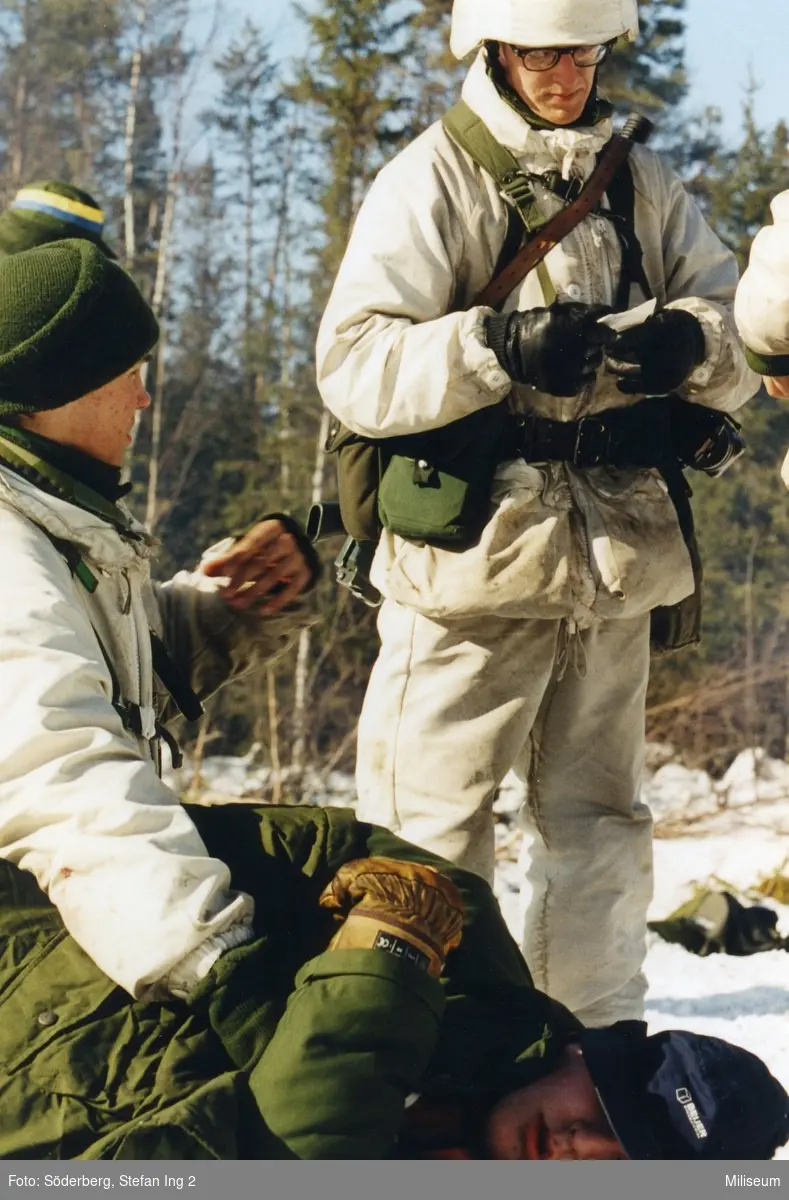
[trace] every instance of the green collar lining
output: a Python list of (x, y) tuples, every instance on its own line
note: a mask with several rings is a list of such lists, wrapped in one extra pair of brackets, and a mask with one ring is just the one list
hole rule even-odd
[(17, 436), (18, 430), (0, 425), (0, 459), (13, 469), (22, 469), (40, 478), (48, 490), (83, 510), (98, 516), (134, 537), (140, 536), (131, 529), (132, 518), (96, 491), (53, 466), (28, 446), (24, 444), (24, 439)]

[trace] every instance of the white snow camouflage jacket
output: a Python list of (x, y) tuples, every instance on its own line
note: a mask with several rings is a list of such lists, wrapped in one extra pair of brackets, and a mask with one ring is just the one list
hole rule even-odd
[[(149, 562), (157, 542), (132, 520), (133, 539), (100, 517), (53, 496), (5, 468), (0, 468), (0, 544), (3, 548), (0, 605), (0, 856), (32, 872), (77, 942), (109, 977), (136, 996), (186, 993), (224, 948), (250, 937), (252, 900), (231, 890), (228, 867), (210, 856), (187, 813), (157, 773), (155, 744), (126, 730), (113, 704), (113, 684), (97, 634), (117, 676), (122, 700), (141, 705), (144, 734), (151, 734), (156, 715), (165, 714), (167, 695), (155, 694), (149, 628), (162, 635), (173, 658), (201, 698), (285, 648), (295, 627), (305, 622), (300, 609), (268, 619), (231, 611), (216, 593), (217, 581), (199, 573), (181, 572), (165, 585), (151, 584)], [(78, 581), (48, 534), (76, 546), (99, 583), (92, 595)]]
[[(318, 383), (326, 406), (359, 434), (380, 437), (436, 428), (510, 395), (511, 405), (564, 421), (642, 398), (623, 396), (603, 366), (594, 386), (569, 399), (512, 384), (483, 339), (483, 319), (491, 310), (468, 306), (491, 277), (506, 231), (506, 206), (494, 183), (436, 123), (381, 170), (361, 207), (320, 328), (317, 347)], [(517, 459), (498, 467), (489, 521), (477, 546), (460, 552), (405, 541), (385, 531), (377, 551), (371, 578), (384, 594), (434, 619), (454, 616), (571, 617), (581, 628), (602, 618), (631, 617), (687, 596), (694, 586), (689, 558), (664, 482), (656, 470), (575, 469), (560, 463), (536, 466)], [(758, 380), (747, 366), (730, 314), (737, 280), (737, 265), (674, 175), (653, 152), (636, 145), (630, 158), (635, 186), (635, 222), (648, 281), (659, 303), (693, 312), (703, 327), (707, 354), (684, 388), (686, 399), (734, 412), (757, 390)], [(612, 129), (609, 121), (584, 129), (534, 130), (497, 92), (480, 53), (464, 83), (463, 98), (527, 171), (540, 174), (552, 169), (587, 179)], [(592, 213), (547, 256), (546, 264), (559, 301), (613, 303), (621, 265), (621, 248), (610, 220)], [(547, 302), (533, 271), (505, 302), (504, 311), (533, 308)], [(545, 188), (537, 195), (546, 217), (562, 203)], [(634, 285), (631, 307), (646, 299)]]

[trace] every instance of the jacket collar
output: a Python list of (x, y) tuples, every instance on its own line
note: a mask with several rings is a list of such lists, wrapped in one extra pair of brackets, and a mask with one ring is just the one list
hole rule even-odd
[(488, 73), (484, 47), (479, 52), (465, 80), (462, 91), (463, 100), (485, 123), (495, 138), (515, 155), (528, 170), (538, 174), (558, 169), (565, 180), (576, 176), (586, 181), (594, 168), (597, 155), (611, 137), (613, 130), (610, 118), (606, 118), (592, 126), (568, 128), (537, 129), (532, 127), (499, 93)]
[(125, 523), (125, 528), (120, 528), (98, 512), (89, 510), (59, 495), (55, 495), (39, 487), (32, 481), (0, 463), (0, 502), (14, 509), (43, 529), (54, 538), (74, 544), (99, 567), (114, 570), (134, 567), (153, 556), (159, 543), (134, 517), (121, 501), (116, 506)]

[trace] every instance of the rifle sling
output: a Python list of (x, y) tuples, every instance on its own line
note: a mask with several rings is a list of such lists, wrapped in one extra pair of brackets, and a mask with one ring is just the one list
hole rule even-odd
[(501, 271), (497, 273), (475, 299), (474, 305), (496, 307), (525, 278), (527, 274), (542, 262), (550, 251), (564, 239), (598, 204), (622, 165), (627, 160), (634, 143), (632, 139), (616, 134), (609, 141), (586, 185), (576, 198), (545, 224)]

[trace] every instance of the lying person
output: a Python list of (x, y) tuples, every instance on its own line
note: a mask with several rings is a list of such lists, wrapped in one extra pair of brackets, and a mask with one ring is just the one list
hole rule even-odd
[(229, 865), (235, 885), (255, 900), (255, 940), (225, 952), (186, 1000), (135, 1000), (96, 966), (72, 937), (29, 873), (0, 862), (0, 1156), (16, 1158), (235, 1158), (769, 1159), (789, 1135), (789, 1097), (758, 1058), (718, 1039), (676, 1030), (649, 1037), (640, 1021), (587, 1030), (567, 1010), (534, 988), (526, 965), (505, 927), (489, 885), (341, 809), (234, 806), (188, 810), (209, 852)]

